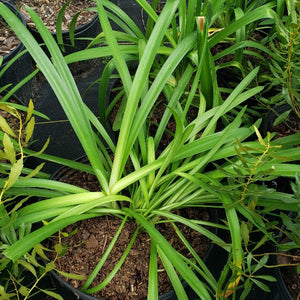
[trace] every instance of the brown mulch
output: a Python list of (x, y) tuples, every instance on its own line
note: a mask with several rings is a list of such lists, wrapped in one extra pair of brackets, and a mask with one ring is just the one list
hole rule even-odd
[(12, 31), (3, 19), (4, 18), (0, 17), (0, 56), (4, 56), (8, 54), (19, 45), (20, 41), (13, 31)]
[[(67, 227), (65, 231), (69, 233), (76, 229), (78, 230), (75, 236), (68, 238), (63, 238), (61, 243), (66, 243), (68, 249), (65, 255), (56, 261), (57, 267), (65, 272), (78, 274), (88, 276), (93, 270), (112, 240), (113, 236), (121, 224), (121, 220), (115, 217), (104, 216), (102, 217), (82, 221)], [(102, 291), (94, 294), (94, 296), (104, 299), (114, 300), (137, 299), (146, 299), (148, 290), (148, 268), (151, 240), (147, 233), (140, 231), (124, 263), (112, 280)], [(102, 282), (109, 274), (118, 262), (126, 248), (137, 226), (135, 222), (131, 221), (126, 223), (119, 238), (108, 259), (92, 284), (93, 287)], [(196, 251), (203, 258), (209, 248), (210, 244), (207, 238), (183, 225), (177, 224), (180, 229)], [(191, 257), (188, 251), (175, 233), (173, 226), (169, 223), (157, 224), (157, 228), (175, 249), (179, 251), (186, 256)], [(160, 259), (158, 259), (158, 279), (159, 293), (162, 294), (170, 291), (172, 287)], [(191, 210), (195, 218), (209, 220), (209, 215), (207, 211), (203, 211), (192, 209)], [(70, 280), (66, 280), (76, 288), (82, 288), (84, 282), (76, 280)]]
[[(45, 0), (18, 0), (17, 6), (20, 7), (21, 13), (25, 16), (28, 26), (35, 29), (35, 26), (26, 10), (25, 5), (30, 6), (39, 15), (43, 22), (51, 32), (56, 32), (56, 22), (58, 14), (63, 5), (68, 2), (65, 0), (57, 0), (53, 1)], [(96, 13), (91, 11), (83, 11), (81, 10), (91, 7), (96, 7), (96, 2), (89, 0), (73, 0), (68, 6), (64, 14), (62, 26), (62, 31), (68, 31), (70, 23), (77, 12), (81, 11), (81, 12), (77, 20), (76, 26), (80, 26), (87, 23), (94, 17)]]

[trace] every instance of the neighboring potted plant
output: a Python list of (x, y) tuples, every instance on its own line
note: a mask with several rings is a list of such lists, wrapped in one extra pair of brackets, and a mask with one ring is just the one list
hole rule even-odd
[(290, 299), (290, 300), (299, 298), (300, 287), (299, 282), (300, 255), (299, 230), (299, 174), (296, 175), (295, 182), (291, 183), (293, 194), (290, 195), (289, 199), (285, 199), (285, 205), (279, 205), (279, 207), (273, 211), (273, 224), (276, 219), (278, 224), (275, 228), (274, 233), (276, 233), (277, 245), (271, 244), (269, 248), (270, 255), (270, 259), (268, 263), (269, 270), (269, 274), (273, 276), (278, 280), (269, 287), (272, 291), (269, 299)]
[(278, 134), (285, 135), (284, 130), (288, 133), (299, 132), (300, 104), (300, 98), (299, 94), (300, 84), (300, 75), (298, 63), (298, 59), (300, 51), (299, 43), (300, 37), (300, 10), (299, 1), (290, 1), (286, 8), (286, 14), (274, 14), (274, 32), (273, 37), (268, 41), (267, 46), (277, 55), (263, 64), (264, 72), (258, 78), (258, 82), (265, 85), (265, 90), (258, 98), (261, 107), (267, 107), (267, 117), (272, 124), (266, 124), (264, 127), (273, 125), (278, 127), (273, 131), (282, 131)]
[[(167, 84), (182, 61), (189, 58), (188, 54), (192, 54), (197, 40), (195, 31), (181, 39), (162, 63), (153, 81), (149, 80), (155, 60), (161, 49), (161, 44), (175, 15), (180, 1), (172, 0), (167, 2), (147, 40), (141, 40), (137, 45), (119, 45), (117, 39), (119, 35), (112, 30), (101, 1), (97, 2), (99, 16), (107, 44), (102, 47), (70, 55), (65, 60), (53, 38), (36, 14), (28, 7), (28, 12), (35, 23), (52, 57), (52, 63), (30, 34), (8, 10), (0, 4), (2, 15), (19, 36), (53, 89), (78, 137), (91, 165), (87, 165), (43, 154), (37, 156), (81, 170), (95, 175), (102, 189), (94, 192), (65, 183), (35, 178), (23, 178), (14, 182), (14, 195), (28, 193), (32, 196), (42, 196), (46, 198), (19, 210), (14, 226), (24, 223), (38, 223), (46, 219), (45, 225), (37, 229), (4, 251), (7, 258), (15, 261), (39, 243), (70, 224), (105, 215), (113, 215), (123, 220), (110, 245), (83, 287), (83, 291), (90, 294), (102, 289), (111, 281), (112, 276), (108, 276), (103, 282), (96, 286), (90, 286), (99, 272), (128, 220), (132, 220), (137, 224), (137, 228), (121, 258), (113, 268), (112, 275), (121, 267), (139, 231), (146, 231), (152, 240), (149, 262), (148, 298), (156, 299), (158, 295), (157, 272), (157, 255), (161, 258), (178, 298), (188, 299), (180, 279), (184, 280), (201, 299), (211, 299), (214, 294), (226, 297), (234, 293), (243, 275), (244, 257), (240, 214), (274, 241), (272, 235), (265, 230), (260, 218), (255, 218), (255, 204), (273, 198), (275, 192), (254, 183), (258, 180), (269, 180), (280, 175), (291, 177), (299, 170), (299, 166), (287, 163), (299, 158), (299, 149), (291, 147), (297, 143), (297, 135), (278, 140), (274, 146), (269, 137), (264, 141), (255, 127), (242, 126), (246, 106), (239, 111), (237, 107), (253, 95), (261, 91), (262, 87), (246, 89), (258, 73), (258, 67), (248, 74), (222, 102), (218, 95), (213, 95), (207, 109), (200, 104), (197, 115), (191, 123), (186, 121), (185, 102), (180, 102), (180, 97), (189, 92), (192, 101), (197, 89), (200, 74), (193, 80), (193, 72), (185, 73), (170, 94), (170, 99), (178, 97), (165, 113), (174, 116), (176, 127), (173, 139), (161, 154), (156, 155), (156, 149), (161, 139), (158, 135), (154, 137), (149, 134), (147, 120), (160, 94), (168, 88)], [(72, 62), (77, 56), (86, 59), (92, 56), (113, 57), (111, 62), (116, 68), (124, 86), (125, 107), (116, 144), (112, 140), (104, 126), (83, 102), (66, 62)], [(171, 224), (182, 223), (200, 232), (230, 252), (227, 265), (217, 281), (178, 231), (179, 236), (193, 255), (192, 259), (185, 258), (169, 244), (154, 225), (163, 219)], [(226, 228), (230, 233), (230, 241), (227, 245), (223, 240), (203, 228), (200, 221), (182, 217), (174, 212), (183, 208), (212, 206), (224, 211)], [(134, 50), (139, 52), (140, 57), (135, 74), (132, 79), (125, 57)], [(212, 45), (235, 30), (233, 26), (222, 34), (212, 38)], [(208, 52), (200, 51), (192, 56), (192, 61), (200, 63)], [(230, 122), (217, 131), (217, 124), (225, 115)], [(259, 141), (245, 142), (248, 137), (256, 131)], [(111, 74), (107, 68), (101, 82), (109, 80)], [(211, 87), (216, 85), (213, 75), (206, 84)], [(193, 90), (188, 89), (190, 81), (197, 87)], [(246, 22), (259, 17), (252, 14)], [(189, 267), (194, 267), (200, 278)], [(286, 162), (281, 161), (280, 157), (285, 157)], [(208, 41), (204, 38), (206, 50)], [(202, 80), (201, 88), (206, 89)], [(250, 291), (247, 285), (245, 294)], [(249, 272), (254, 271), (248, 266)], [(282, 144), (282, 149), (276, 146)]]
[[(33, 105), (30, 101), (26, 114), (18, 110), (6, 103), (0, 103), (0, 135), (1, 139), (0, 148), (0, 175), (5, 184), (1, 187), (0, 198), (0, 275), (0, 295), (1, 299), (14, 299), (22, 296), (27, 297), (31, 294), (36, 293), (36, 287), (48, 271), (38, 263), (35, 257), (36, 250), (26, 254), (14, 262), (6, 258), (3, 253), (8, 247), (18, 240), (22, 240), (31, 230), (31, 224), (22, 224), (14, 226), (15, 217), (18, 215), (18, 210), (30, 201), (28, 195), (23, 195), (19, 197), (12, 196), (11, 189), (15, 181), (22, 175), (30, 177), (35, 176), (42, 166), (40, 166), (35, 170), (31, 170), (24, 167), (24, 161), (26, 157), (24, 150), (27, 146), (32, 134), (34, 126)], [(49, 175), (40, 172), (38, 177), (46, 179)], [(38, 273), (35, 268), (40, 267), (42, 272)], [(55, 293), (46, 291), (46, 293), (54, 295)]]

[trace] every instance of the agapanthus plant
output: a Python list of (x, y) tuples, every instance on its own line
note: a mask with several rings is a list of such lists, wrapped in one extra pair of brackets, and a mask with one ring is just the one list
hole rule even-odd
[[(129, 251), (138, 231), (143, 230), (150, 234), (151, 244), (148, 298), (157, 299), (157, 255), (161, 258), (178, 298), (188, 299), (180, 280), (185, 280), (201, 299), (211, 299), (213, 294), (222, 296), (230, 295), (242, 276), (243, 254), (240, 227), (237, 211), (250, 218), (246, 205), (238, 206), (233, 200), (225, 182), (226, 172), (219, 172), (220, 168), (212, 163), (217, 162), (226, 171), (228, 167), (226, 159), (231, 158), (239, 167), (244, 178), (272, 170), (274, 176), (279, 175), (277, 171), (282, 162), (278, 158), (281, 152), (279, 147), (276, 153), (262, 168), (259, 164), (253, 171), (241, 164), (236, 147), (254, 133), (255, 125), (250, 128), (241, 125), (246, 106), (232, 117), (231, 111), (252, 96), (261, 91), (262, 87), (246, 89), (258, 72), (258, 67), (244, 78), (224, 100), (219, 99), (206, 111), (200, 102), (196, 118), (188, 122), (186, 118), (188, 110), (179, 99), (189, 92), (192, 100), (199, 86), (193, 77), (195, 47), (197, 43), (197, 28), (178, 41), (168, 52), (153, 78), (151, 73), (155, 67), (157, 55), (162, 55), (162, 42), (165, 37), (182, 1), (169, 0), (157, 19), (149, 37), (140, 41), (137, 46), (119, 44), (120, 34), (113, 31), (102, 3), (109, 5), (106, 1), (97, 1), (98, 13), (106, 43), (101, 47), (76, 53), (64, 58), (55, 41), (32, 9), (26, 8), (42, 36), (51, 56), (50, 60), (30, 34), (0, 2), (1, 13), (20, 38), (53, 89), (87, 156), (90, 166), (44, 154), (38, 156), (96, 175), (101, 187), (99, 191), (93, 192), (68, 184), (52, 180), (33, 178), (24, 178), (17, 180), (8, 192), (18, 195), (28, 193), (33, 196), (42, 196), (46, 198), (19, 210), (13, 226), (17, 227), (24, 223), (39, 223), (43, 220), (45, 225), (31, 233), (4, 251), (4, 255), (14, 261), (38, 244), (66, 226), (78, 221), (103, 215), (114, 215), (124, 220), (135, 220), (138, 226), (136, 232), (119, 262), (112, 272), (117, 272)], [(116, 143), (112, 139), (96, 115), (92, 113), (83, 101), (67, 64), (80, 57), (84, 60), (95, 56), (111, 58), (124, 87), (125, 106)], [(206, 235), (212, 242), (222, 245), (231, 252), (235, 278), (221, 292), (216, 280), (197, 255), (192, 255), (198, 264), (195, 271), (208, 281), (203, 283), (190, 267), (192, 261), (182, 257), (168, 242), (155, 227), (155, 223), (163, 218), (168, 222), (182, 223)], [(174, 117), (176, 129), (170, 142), (160, 154), (155, 151), (163, 135), (151, 136), (147, 123), (158, 98), (166, 88), (181, 62), (186, 60), (190, 61), (178, 82), (170, 92), (166, 113)], [(224, 209), (232, 240), (230, 246), (213, 233), (205, 229), (199, 221), (178, 216), (174, 211), (189, 207), (212, 207)], [(96, 287), (90, 288), (91, 283), (103, 264), (103, 257), (83, 288), (85, 293), (93, 293), (105, 287), (110, 282), (109, 278)], [(131, 74), (126, 61), (132, 59), (132, 51), (139, 51), (135, 74)], [(253, 142), (250, 152), (254, 159), (261, 154), (260, 142)], [(285, 162), (286, 176), (292, 176), (299, 168)], [(217, 130), (217, 124), (224, 115), (232, 119), (229, 124)], [(299, 152), (286, 153), (286, 162), (298, 158)], [(204, 43), (217, 44), (224, 36), (210, 39), (203, 38)], [(197, 61), (201, 61), (204, 52), (196, 51)], [(167, 122), (160, 128), (160, 132), (166, 131)], [(101, 76), (105, 83), (111, 75), (107, 70), (107, 78)], [(194, 90), (190, 90), (190, 83), (195, 86)], [(133, 169), (128, 173), (127, 164)], [(213, 227), (221, 225), (205, 223)], [(124, 221), (120, 227), (119, 235), (124, 225)]]

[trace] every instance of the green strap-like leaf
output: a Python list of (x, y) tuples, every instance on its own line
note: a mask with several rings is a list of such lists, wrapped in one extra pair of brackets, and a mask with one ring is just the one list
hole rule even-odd
[(163, 251), (161, 251), (159, 247), (157, 247), (158, 253), (161, 259), (165, 269), (171, 282), (178, 299), (187, 300), (188, 300), (187, 294), (186, 293), (183, 287), (182, 283), (179, 278), (169, 258), (165, 255)]
[[(126, 118), (123, 119), (120, 131), (110, 179), (110, 187), (112, 187), (120, 177), (130, 152), (133, 140), (129, 138), (130, 134), (137, 136), (136, 131), (131, 128), (138, 104), (140, 98), (143, 93), (145, 83), (144, 78), (148, 78), (151, 67), (156, 56), (164, 35), (171, 21), (179, 3), (179, 0), (169, 0), (165, 5), (164, 9), (161, 14), (144, 49), (143, 53), (132, 84), (133, 87), (128, 95), (128, 99), (125, 111)], [(138, 123), (137, 126), (140, 127), (142, 123)]]
[(158, 300), (158, 275), (157, 256), (157, 248), (155, 243), (152, 239), (151, 241), (151, 245), (149, 263), (149, 270), (148, 289), (148, 293), (147, 300)]

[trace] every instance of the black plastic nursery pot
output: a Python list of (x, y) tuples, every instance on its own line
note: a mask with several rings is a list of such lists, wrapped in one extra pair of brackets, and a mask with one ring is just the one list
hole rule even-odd
[[(77, 51), (84, 50), (90, 43), (92, 38), (94, 38), (101, 32), (101, 28), (99, 20), (97, 13), (89, 22), (83, 25), (76, 27), (74, 33), (74, 43), (73, 46), (70, 37), (70, 31), (62, 31), (62, 37), (63, 43), (60, 47), (64, 56), (73, 53)], [(90, 60), (86, 61), (83, 61), (71, 64), (70, 67), (71, 71), (75, 74), (81, 73), (86, 71), (87, 69), (91, 68), (94, 62)], [(29, 28), (32, 34), (36, 40), (39, 44), (43, 44), (43, 40), (41, 36), (37, 30), (30, 27)], [(49, 57), (50, 55), (46, 47), (42, 47)], [(57, 41), (57, 37), (56, 33), (51, 33), (55, 40)]]
[[(266, 292), (261, 289), (257, 286), (253, 285), (253, 287), (251, 291), (246, 299), (253, 300), (257, 299), (262, 300), (294, 300), (285, 283), (282, 277), (281, 272), (279, 267), (275, 267), (277, 268), (270, 268), (272, 269), (265, 268), (261, 271), (262, 275), (268, 275), (273, 277), (277, 280), (273, 282), (268, 282), (267, 284), (268, 288), (269, 286), (270, 292)], [(275, 256), (270, 256), (269, 260), (267, 264), (276, 265), (278, 264), (277, 259), (273, 257)]]
[[(62, 295), (64, 299), (73, 300), (101, 300), (100, 298), (96, 298), (90, 295), (86, 294), (79, 290), (74, 288), (74, 287), (65, 281), (60, 277), (53, 271), (52, 270), (51, 274), (56, 282), (57, 292), (61, 295)], [(174, 291), (173, 290), (169, 291), (169, 292), (159, 296), (158, 299), (161, 300), (176, 300), (178, 299)], [(191, 298), (188, 292), (187, 293), (190, 299), (197, 299), (195, 298)]]
[(276, 293), (272, 293), (272, 297), (274, 298), (268, 298), (271, 300), (271, 299), (278, 300), (293, 300), (293, 298), (284, 281), (281, 273), (280, 268), (276, 268), (274, 272), (275, 273), (274, 276), (276, 278), (277, 282), (276, 281), (277, 285), (276, 288), (277, 292)]
[[(64, 299), (71, 300), (75, 299), (88, 300), (97, 300), (103, 298), (97, 298), (91, 295), (84, 293), (67, 282), (54, 271), (51, 271), (51, 275), (55, 286), (55, 292), (59, 293)], [(224, 250), (217, 246), (212, 243), (203, 260), (214, 276), (218, 276), (223, 268), (227, 258), (227, 254)], [(178, 299), (174, 290), (170, 290), (170, 291), (160, 295), (158, 299), (161, 300), (176, 300)], [(188, 297), (188, 299), (200, 299), (191, 288), (184, 282), (182, 282)], [(213, 220), (217, 219), (217, 210), (209, 210)]]
[(268, 275), (273, 276), (276, 280), (275, 282), (271, 282), (267, 284), (270, 290), (270, 292), (265, 292), (255, 285), (246, 299), (253, 300), (257, 299), (262, 300), (293, 300), (293, 298), (287, 288), (282, 278), (282, 276), (279, 269), (277, 268), (274, 270), (264, 271), (264, 275)]
[(145, 14), (142, 10), (139, 4), (134, 0), (114, 0), (114, 3), (118, 5), (122, 10), (128, 14), (128, 15), (140, 29), (143, 33), (145, 31), (145, 27), (146, 23)]
[[(282, 105), (278, 105), (270, 109), (264, 118), (262, 122), (260, 127), (260, 131), (263, 136), (267, 136), (267, 132), (275, 132), (277, 133), (276, 137), (286, 136), (294, 133), (299, 132), (300, 124), (299, 116), (297, 114), (292, 108), (290, 104), (287, 103)], [(278, 117), (285, 118), (283, 121), (282, 119), (280, 124), (275, 124), (275, 122)]]
[(250, 293), (250, 300), (254, 299), (267, 300), (299, 300), (299, 294), (297, 299), (297, 297), (293, 297), (287, 286), (286, 282), (284, 281), (281, 269), (283, 267), (279, 267), (280, 263), (278, 260), (278, 250), (277, 247), (271, 246), (267, 249), (272, 253), (277, 253), (276, 255), (270, 255), (267, 265), (274, 266), (274, 268), (265, 268), (261, 271), (263, 275), (268, 275), (274, 277), (277, 281), (271, 282), (267, 284), (271, 292), (264, 292), (255, 285), (255, 293)]
[[(76, 51), (85, 49), (89, 45), (90, 41), (83, 38), (94, 38), (100, 33), (101, 29), (98, 17), (97, 13), (89, 22), (83, 25), (76, 27), (74, 33), (74, 45), (72, 45), (70, 38), (70, 31), (62, 31), (63, 47), (63, 51), (64, 55), (72, 53)], [(36, 29), (29, 27), (30, 31), (37, 41), (39, 43), (43, 43), (43, 40), (39, 33)], [(56, 33), (52, 33), (52, 35), (57, 41), (57, 37)]]
[[(75, 45), (72, 45), (70, 38), (70, 31), (63, 28), (62, 34), (63, 44), (65, 48), (63, 52), (67, 54), (80, 50), (84, 49), (91, 42), (88, 40), (83, 40), (86, 38), (94, 38), (99, 34), (101, 29), (100, 24), (97, 13), (96, 12), (88, 18), (81, 22), (74, 30), (74, 41)], [(46, 26), (48, 21), (50, 22), (48, 29), (51, 33), (53, 37), (57, 40), (57, 36), (55, 30), (55, 17), (58, 13), (61, 7), (58, 5), (52, 6), (47, 4), (47, 1), (43, 1), (40, 3), (33, 1), (32, 5), (38, 5), (38, 3), (40, 7), (46, 6), (50, 8), (44, 11), (41, 7), (41, 12), (43, 12), (43, 17), (41, 17)], [(22, 5), (22, 1), (18, 0), (14, 0), (17, 6), (20, 5), (20, 9), (26, 17), (28, 22), (28, 27), (30, 31), (39, 43), (43, 43), (44, 42), (39, 32), (31, 20), (29, 15), (25, 8)], [(65, 12), (71, 11), (72, 13), (79, 12), (78, 4), (74, 2), (74, 6), (70, 9), (68, 5), (65, 9)], [(73, 17), (68, 14), (63, 16), (63, 20), (68, 20)], [(27, 5), (31, 6), (30, 2), (24, 2), (29, 4)], [(72, 6), (72, 3), (68, 4)]]
[[(70, 37), (70, 31), (66, 30), (62, 31), (62, 35), (63, 45), (60, 46), (64, 55), (67, 55), (77, 51), (85, 49), (90, 43), (92, 38), (95, 38), (101, 31), (101, 27), (98, 15), (96, 12), (95, 15), (85, 24), (76, 27), (74, 31), (74, 42), (73, 46)], [(40, 34), (36, 28), (29, 26), (29, 29), (37, 41), (37, 42), (41, 44), (44, 42)], [(122, 6), (122, 2), (125, 2), (125, 8), (128, 1), (121, 1), (121, 3), (117, 3), (118, 0), (111, 0), (112, 3), (118, 4), (118, 6)], [(58, 41), (56, 32), (50, 32), (57, 42)], [(131, 2), (136, 2), (134, 1), (128, 2), (131, 9), (132, 5)]]
[[(53, 179), (68, 183), (74, 182), (73, 184), (81, 186), (91, 191), (98, 190), (99, 188), (97, 180), (85, 173), (66, 167), (61, 167), (52, 177)], [(53, 283), (54, 281), (55, 292), (61, 295), (63, 299), (72, 300), (74, 299), (91, 300), (103, 299), (84, 293), (78, 287), (74, 281), (75, 287), (58, 275), (55, 271), (50, 271)], [(207, 249), (203, 259), (204, 262), (215, 278), (218, 278), (227, 260), (227, 252), (220, 247), (212, 243), (207, 245)], [(216, 209), (209, 208), (205, 210), (204, 216), (208, 217), (210, 222), (217, 223), (218, 221), (218, 213)], [(170, 290), (169, 292), (164, 293), (159, 296), (159, 300), (175, 300), (177, 297), (174, 290)], [(196, 299), (198, 298), (194, 291), (184, 281), (183, 284), (189, 299)], [(77, 228), (79, 234), (80, 231), (87, 231), (92, 234), (87, 228), (83, 227), (79, 224), (71, 226)], [(77, 160), (83, 163), (89, 163), (85, 156)], [(85, 252), (84, 256), (90, 255), (84, 247), (79, 253)], [(47, 241), (46, 245), (51, 248), (52, 241)], [(102, 232), (101, 234), (98, 243), (102, 245)], [(197, 238), (197, 244), (201, 245), (202, 239)], [(214, 228), (213, 231), (216, 235), (218, 229)], [(72, 253), (72, 260), (77, 254)], [(58, 265), (62, 265), (62, 261), (58, 261)], [(67, 264), (70, 264), (70, 260), (66, 259)], [(74, 265), (78, 265), (77, 259), (76, 262), (74, 260)], [(86, 262), (80, 262), (81, 267)], [(93, 227), (92, 232), (95, 228), (97, 232), (97, 227)], [(81, 239), (76, 240), (76, 245)], [(96, 224), (102, 224), (96, 220)], [(128, 232), (124, 232), (125, 236), (127, 236)], [(89, 239), (86, 235), (84, 240)], [(77, 181), (73, 182), (73, 177)], [(73, 230), (69, 228), (65, 231)], [(97, 260), (93, 255), (93, 259)], [(108, 232), (111, 232), (111, 227)], [(73, 261), (70, 265), (73, 266)], [(71, 272), (63, 269), (66, 272)], [(121, 280), (120, 277), (117, 281)], [(201, 212), (199, 216), (202, 216)], [(141, 279), (135, 279), (139, 281)], [(80, 242), (81, 245), (83, 241)]]
[[(299, 263), (299, 258), (298, 258), (300, 253), (299, 248), (296, 248), (285, 251), (279, 248), (274, 246), (271, 252), (278, 253), (271, 257), (271, 263), (276, 267), (272, 270), (273, 274), (277, 281), (277, 292), (278, 298), (273, 299), (300, 300), (300, 276), (297, 272), (295, 263)], [(281, 226), (282, 232), (279, 233), (279, 237), (278, 242), (282, 245), (291, 241), (288, 236), (283, 233), (288, 228), (284, 225)], [(297, 212), (289, 212), (288, 217), (292, 219), (297, 216)], [(285, 256), (286, 253), (290, 256)]]
[(288, 104), (283, 104), (285, 105), (276, 106), (271, 110), (269, 111), (263, 120), (261, 125), (260, 128), (261, 134), (264, 136), (266, 136), (268, 131), (270, 131), (274, 125), (274, 122), (278, 116), (284, 113), (290, 109), (291, 109), (291, 106)]
[[(50, 142), (44, 153), (68, 159), (74, 160), (81, 157), (85, 154), (83, 149), (59, 102), (50, 85), (45, 81), (40, 83), (40, 87), (36, 94), (35, 100), (35, 109), (39, 112), (43, 113), (51, 120), (49, 121), (36, 117), (36, 125), (33, 134), (33, 140), (35, 141), (31, 148), (32, 149), (37, 151), (42, 148), (47, 139), (50, 138)], [(99, 109), (98, 104), (98, 92), (99, 84), (90, 85), (93, 83), (101, 76), (104, 66), (100, 60), (94, 62), (93, 67), (81, 74), (74, 76), (76, 83), (85, 103), (96, 116)], [(53, 174), (60, 168), (60, 165), (47, 161), (42, 171)], [(27, 166), (33, 168), (42, 162), (36, 158), (30, 157)], [(108, 100), (111, 89), (113, 83), (112, 82), (107, 92), (107, 98)]]
[[(3, 86), (9, 85), (8, 90), (17, 84), (27, 76), (33, 72), (33, 66), (32, 59), (29, 53), (27, 52), (22, 55), (7, 68), (0, 78), (0, 87), (5, 87)], [(21, 99), (27, 105), (33, 93), (34, 85), (33, 79), (29, 81), (15, 92), (15, 95)], [(9, 62), (23, 51), (25, 50), (24, 45), (20, 42), (12, 51), (3, 57), (3, 62), (0, 68), (0, 73), (7, 66)], [(9, 9), (17, 15), (24, 25), (27, 25), (24, 17), (16, 8), (11, 2), (1, 0)]]

